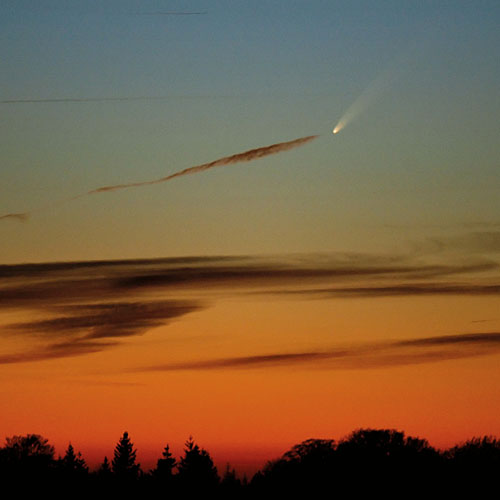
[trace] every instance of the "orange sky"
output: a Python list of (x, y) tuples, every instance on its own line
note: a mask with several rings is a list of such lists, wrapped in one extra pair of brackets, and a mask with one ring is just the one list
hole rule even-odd
[[(391, 427), (428, 439), (434, 446), (445, 447), (475, 435), (500, 433), (496, 416), (500, 408), (499, 354), (494, 345), (480, 348), (480, 355), (459, 349), (459, 359), (411, 362), (387, 360), (386, 355), (369, 352), (352, 358), (205, 369), (150, 369), (161, 365), (254, 356), (362, 348), (382, 342), (478, 333), (498, 329), (497, 297), (441, 296), (313, 299), (301, 297), (243, 293), (239, 288), (208, 291), (202, 289), (183, 292), (185, 296), (203, 296), (207, 307), (181, 317), (164, 326), (151, 328), (141, 334), (122, 338), (121, 344), (92, 354), (2, 365), (1, 427), (6, 436), (35, 432), (46, 436), (61, 454), (70, 440), (92, 465), (100, 462), (105, 454), (109, 457), (122, 431), (129, 431), (143, 465), (150, 468), (168, 442), (178, 457), (189, 434), (212, 454), (222, 469), (227, 461), (249, 474), (296, 443), (311, 437), (339, 439), (357, 427)], [(25, 335), (2, 342), (2, 354), (31, 348), (46, 341), (42, 335)], [(27, 315), (13, 312), (2, 317), (8, 325)]]
[[(0, 437), (39, 432), (63, 453), (70, 440), (93, 466), (110, 454), (122, 433), (128, 430), (144, 467), (151, 467), (168, 441), (177, 457), (190, 434), (214, 456), (221, 470), (228, 460), (241, 471), (252, 471), (306, 438), (341, 438), (358, 427), (391, 427), (426, 439), (442, 448), (477, 435), (500, 434), (500, 307), (500, 142), (498, 138), (500, 71), (500, 4), (498, 0), (438, 2), (399, 0), (345, 2), (272, 0), (190, 0), (189, 10), (203, 15), (164, 15), (182, 11), (181, 2), (162, 0), (52, 0), (0, 1), (0, 132)], [(336, 135), (331, 132), (338, 123), (347, 125)]]

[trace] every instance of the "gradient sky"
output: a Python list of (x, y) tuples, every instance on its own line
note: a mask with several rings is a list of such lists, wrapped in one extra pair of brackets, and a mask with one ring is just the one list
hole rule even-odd
[[(94, 462), (110, 452), (123, 431), (128, 430), (145, 464), (154, 460), (168, 441), (178, 453), (190, 433), (222, 463), (229, 460), (243, 470), (252, 470), (298, 441), (312, 437), (340, 437), (358, 426), (398, 427), (443, 447), (477, 434), (500, 434), (497, 416), (500, 409), (498, 338), (500, 330), (500, 191), (498, 126), (500, 113), (500, 6), (494, 1), (189, 1), (51, 1), (3, 0), (0, 5), (0, 214), (31, 212), (29, 220), (0, 219), (0, 427), (6, 435), (40, 432), (63, 450), (69, 440)], [(321, 137), (302, 147), (248, 163), (227, 166), (151, 186), (67, 200), (101, 186), (146, 181), (247, 150), (316, 134)], [(352, 102), (382, 81), (381, 90), (370, 106), (336, 136), (330, 132)], [(74, 263), (61, 270), (52, 262), (119, 261), (88, 268)]]

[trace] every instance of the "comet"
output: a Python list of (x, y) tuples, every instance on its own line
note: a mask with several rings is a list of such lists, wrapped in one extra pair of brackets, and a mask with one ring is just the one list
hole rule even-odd
[(391, 84), (395, 74), (394, 71), (385, 71), (370, 84), (347, 109), (333, 129), (332, 133), (335, 135), (341, 131), (349, 124), (370, 107), (383, 93)]

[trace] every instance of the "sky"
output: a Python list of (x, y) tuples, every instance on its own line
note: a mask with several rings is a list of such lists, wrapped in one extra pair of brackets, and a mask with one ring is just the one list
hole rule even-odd
[[(357, 427), (398, 428), (444, 448), (474, 435), (499, 434), (500, 264), (500, 195), (498, 120), (500, 113), (499, 4), (493, 1), (303, 1), (3, 0), (0, 7), (0, 425), (6, 436), (37, 431), (63, 451), (69, 441), (93, 464), (110, 455), (121, 433), (128, 430), (143, 464), (152, 465), (167, 442), (178, 456), (189, 435), (211, 452), (222, 469), (227, 461), (249, 474), (299, 441), (313, 437), (338, 439)], [(194, 170), (165, 182), (152, 182), (223, 158), (216, 168)], [(318, 135), (291, 148), (272, 146)], [(130, 185), (137, 187), (96, 191), (103, 187)], [(352, 117), (336, 135), (332, 129)], [(28, 213), (27, 218), (1, 216)]]

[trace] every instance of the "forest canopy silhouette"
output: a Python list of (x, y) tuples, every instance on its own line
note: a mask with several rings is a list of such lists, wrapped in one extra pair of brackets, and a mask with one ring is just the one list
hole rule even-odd
[(242, 498), (260, 497), (268, 493), (324, 490), (326, 488), (360, 493), (365, 491), (390, 492), (402, 491), (411, 485), (412, 489), (424, 491), (431, 487), (447, 488), (495, 485), (500, 471), (500, 440), (491, 436), (476, 437), (445, 450), (436, 449), (425, 439), (409, 436), (397, 429), (356, 429), (338, 442), (332, 439), (308, 439), (295, 445), (278, 458), (270, 461), (250, 479), (239, 477), (228, 463), (224, 473), (220, 474), (209, 452), (197, 444), (191, 436), (185, 443), (182, 456), (175, 458), (166, 444), (153, 469), (143, 470), (137, 460), (136, 450), (128, 432), (124, 432), (116, 444), (111, 462), (106, 456), (97, 468), (90, 470), (82, 454), (69, 443), (64, 455), (56, 457), (55, 450), (46, 438), (37, 434), (7, 437), (4, 446), (0, 448), (0, 478), (5, 486), (36, 485), (63, 491), (69, 487), (90, 493), (119, 491), (140, 494), (142, 498), (156, 498), (171, 494), (217, 494), (223, 497)]

